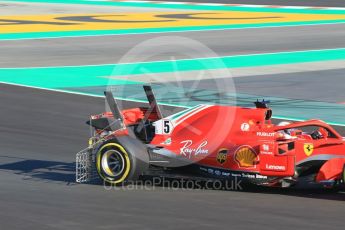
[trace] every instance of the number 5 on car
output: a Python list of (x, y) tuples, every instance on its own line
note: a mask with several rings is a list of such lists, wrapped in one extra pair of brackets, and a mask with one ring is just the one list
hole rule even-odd
[(164, 120), (164, 118), (162, 123), (163, 125), (163, 134), (169, 134), (171, 133), (173, 128), (172, 124), (170, 120)]

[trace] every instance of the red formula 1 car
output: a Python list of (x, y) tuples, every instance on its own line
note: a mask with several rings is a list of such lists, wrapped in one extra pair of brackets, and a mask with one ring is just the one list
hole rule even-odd
[(292, 123), (284, 122), (275, 126), (271, 121), (272, 112), (265, 101), (255, 102), (256, 108), (246, 108), (234, 106), (208, 105), (199, 105), (166, 117), (163, 116), (150, 86), (143, 86), (149, 102), (149, 107), (132, 108), (120, 111), (115, 100), (110, 92), (105, 93), (108, 104), (111, 111), (91, 116), (89, 123), (94, 129), (95, 135), (90, 139), (89, 148), (77, 155), (77, 181), (82, 182), (87, 180), (90, 176), (90, 161), (99, 175), (105, 182), (117, 185), (127, 181), (137, 180), (141, 175), (156, 175), (163, 176), (170, 175), (200, 178), (214, 178), (224, 180), (238, 178), (258, 185), (288, 187), (295, 185), (302, 181), (332, 187), (343, 186), (345, 178), (345, 139), (336, 132), (331, 126), (320, 120), (313, 120)]

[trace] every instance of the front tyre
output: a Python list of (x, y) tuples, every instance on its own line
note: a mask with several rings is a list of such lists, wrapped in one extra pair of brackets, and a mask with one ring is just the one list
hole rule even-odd
[(141, 175), (147, 170), (148, 166), (148, 154), (146, 149), (144, 145), (139, 141), (128, 136), (123, 136), (112, 139), (106, 142), (100, 146), (96, 154), (96, 168), (99, 175), (103, 180), (105, 182), (112, 185), (119, 185), (128, 182), (134, 182), (138, 180), (140, 175)]

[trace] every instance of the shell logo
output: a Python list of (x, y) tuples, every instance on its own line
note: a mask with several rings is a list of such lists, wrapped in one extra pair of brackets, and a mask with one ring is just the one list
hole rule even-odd
[(255, 167), (256, 158), (256, 154), (253, 149), (249, 146), (241, 146), (235, 153), (235, 159), (239, 166), (244, 168)]

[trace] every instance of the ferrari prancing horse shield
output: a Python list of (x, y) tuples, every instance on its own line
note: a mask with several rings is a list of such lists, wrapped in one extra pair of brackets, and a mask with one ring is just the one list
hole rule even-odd
[(309, 156), (313, 153), (314, 147), (314, 145), (310, 143), (305, 143), (304, 146), (304, 151), (307, 156)]

